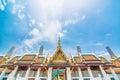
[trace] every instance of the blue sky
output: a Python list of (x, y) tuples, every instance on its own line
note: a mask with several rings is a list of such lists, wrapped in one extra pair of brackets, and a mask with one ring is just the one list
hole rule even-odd
[(102, 55), (107, 56), (108, 54), (105, 48), (105, 46), (110, 46), (113, 51), (116, 55), (120, 56), (120, 44), (119, 42), (120, 38), (119, 34), (120, 30), (120, 0), (0, 0), (0, 54), (4, 54), (8, 51), (11, 46), (16, 46), (16, 53), (19, 54), (23, 54), (25, 51), (29, 53), (38, 52), (40, 46), (43, 45), (45, 49), (44, 54), (48, 53), (53, 54), (55, 51), (57, 47), (57, 39), (59, 33), (61, 36), (61, 41), (62, 47), (65, 53), (68, 55), (71, 53), (75, 55), (77, 51), (76, 50), (76, 46), (80, 46), (82, 50), (83, 53), (95, 52), (96, 55)]

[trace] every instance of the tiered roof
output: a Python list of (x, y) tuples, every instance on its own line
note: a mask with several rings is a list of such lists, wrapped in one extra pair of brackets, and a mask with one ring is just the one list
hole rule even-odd
[(6, 64), (6, 61), (10, 59), (7, 57), (1, 56), (0, 59), (1, 57), (0, 62), (0, 67), (5, 64)]
[(120, 68), (120, 62), (118, 61), (113, 61), (112, 64), (113, 64), (117, 67)]
[(83, 59), (86, 60), (99, 60), (96, 56), (91, 54), (86, 54), (88, 55), (82, 55)]
[(32, 66), (41, 66), (41, 63), (42, 65), (45, 59), (45, 58), (41, 56), (39, 57), (38, 57), (33, 61)]
[(35, 59), (36, 55), (37, 54), (27, 54), (23, 56), (14, 64), (20, 65), (23, 64), (21, 65), (26, 64), (32, 64), (32, 61)]
[(78, 63), (83, 63), (83, 59), (81, 57), (77, 56), (75, 56), (74, 59), (75, 63), (80, 64)]
[(31, 66), (29, 65), (34, 66), (40, 66), (42, 63), (43, 65), (43, 63), (45, 59), (46, 58), (40, 55), (39, 56), (35, 54), (27, 54), (23, 56), (16, 56), (7, 61), (2, 61), (0, 65), (2, 65), (0, 67), (14, 67), (14, 65), (27, 66)]
[(76, 56), (75, 55), (74, 60), (76, 64), (83, 63), (101, 63), (101, 62), (95, 55), (91, 54), (86, 54), (82, 55)]

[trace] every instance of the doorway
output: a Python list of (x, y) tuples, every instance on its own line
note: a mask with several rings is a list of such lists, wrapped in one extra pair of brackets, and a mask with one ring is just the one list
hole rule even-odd
[(66, 80), (65, 73), (66, 75), (66, 73), (65, 69), (53, 69), (52, 78), (52, 80)]

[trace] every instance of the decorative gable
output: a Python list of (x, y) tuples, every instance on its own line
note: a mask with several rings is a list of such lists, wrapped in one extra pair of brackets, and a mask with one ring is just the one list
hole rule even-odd
[(69, 66), (70, 64), (68, 63), (70, 63), (67, 56), (65, 55), (61, 47), (60, 43), (60, 39), (59, 37), (57, 49), (55, 53), (50, 59), (48, 65), (51, 66), (56, 66), (54, 65), (61, 66)]
[(67, 57), (61, 49), (58, 49), (55, 53), (51, 59), (51, 62), (58, 63), (56, 62), (61, 63), (67, 62)]

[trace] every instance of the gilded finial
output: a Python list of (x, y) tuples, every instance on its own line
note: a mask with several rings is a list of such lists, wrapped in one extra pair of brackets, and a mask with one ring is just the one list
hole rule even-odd
[(60, 35), (58, 35), (58, 48), (62, 47), (61, 46), (60, 39)]

